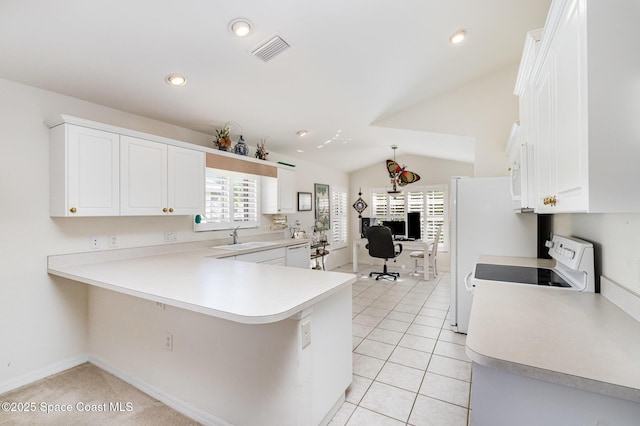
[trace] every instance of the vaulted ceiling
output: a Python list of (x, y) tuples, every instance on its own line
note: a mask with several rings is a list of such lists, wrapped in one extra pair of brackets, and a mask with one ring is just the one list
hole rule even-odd
[[(518, 63), (526, 32), (542, 26), (551, 0), (326, 0), (314, 2), (303, 0), (185, 0), (178, 2), (142, 0), (56, 0), (1, 0), (0, 5), (0, 77), (214, 135), (225, 123), (234, 122), (232, 133), (242, 133), (251, 147), (264, 138), (271, 151), (346, 171), (358, 169), (390, 155), (390, 145), (399, 144), (401, 152), (471, 162), (473, 147), (467, 138), (454, 135), (380, 127), (373, 124), (435, 96), (454, 89), (480, 77)], [(251, 54), (258, 45), (277, 34), (291, 46), (266, 63)], [(248, 36), (240, 39), (230, 32), (229, 22), (240, 17), (250, 20), (254, 31)], [(164, 81), (170, 73), (182, 73), (189, 80), (183, 87), (172, 87)], [(467, 29), (468, 38), (457, 46), (448, 42), (451, 34), (461, 28)], [(301, 138), (295, 133), (303, 129), (309, 133)]]

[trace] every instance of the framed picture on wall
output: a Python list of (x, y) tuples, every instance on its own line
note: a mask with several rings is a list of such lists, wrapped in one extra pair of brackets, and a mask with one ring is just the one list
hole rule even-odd
[(298, 192), (298, 211), (311, 211), (312, 209), (312, 193), (308, 192)]
[(315, 183), (315, 225), (316, 231), (325, 231), (330, 229), (330, 208), (329, 185)]

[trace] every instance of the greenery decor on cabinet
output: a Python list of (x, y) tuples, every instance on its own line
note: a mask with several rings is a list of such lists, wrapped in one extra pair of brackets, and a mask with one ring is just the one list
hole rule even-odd
[(261, 139), (261, 142), (257, 144), (257, 149), (255, 155), (256, 158), (263, 160), (267, 160), (268, 153), (266, 150), (265, 143), (264, 139)]
[(219, 130), (216, 130), (216, 138), (214, 142), (215, 146), (220, 150), (227, 151), (231, 146), (232, 142), (229, 135), (230, 128), (227, 126)]

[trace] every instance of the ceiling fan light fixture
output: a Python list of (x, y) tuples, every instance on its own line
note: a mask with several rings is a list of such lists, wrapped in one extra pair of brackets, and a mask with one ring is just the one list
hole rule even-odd
[(460, 29), (452, 34), (450, 38), (450, 42), (453, 44), (458, 44), (462, 42), (466, 39), (467, 31), (464, 29)]
[(165, 80), (169, 85), (174, 86), (184, 86), (187, 82), (187, 81), (186, 77), (180, 74), (172, 73), (174, 74), (169, 74), (165, 79)]
[(239, 37), (245, 37), (250, 34), (252, 30), (252, 26), (250, 21), (246, 19), (242, 18), (237, 18), (230, 22), (229, 27), (232, 33)]

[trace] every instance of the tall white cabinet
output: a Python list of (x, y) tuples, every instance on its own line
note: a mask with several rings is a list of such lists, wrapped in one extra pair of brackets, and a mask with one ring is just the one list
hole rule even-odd
[(553, 0), (540, 42), (540, 48), (531, 74), (530, 87), (520, 97), (533, 95), (531, 115), (521, 112), (521, 120), (526, 120), (532, 129), (531, 140), (535, 147), (537, 186), (536, 211), (550, 213), (577, 212), (607, 213), (622, 212), (640, 212), (640, 169), (637, 165), (639, 136), (636, 123), (640, 112), (640, 104), (637, 99), (637, 75), (640, 68), (640, 55), (635, 54), (633, 30), (640, 19), (640, 8), (636, 0), (613, 0), (605, 2), (593, 0)]

